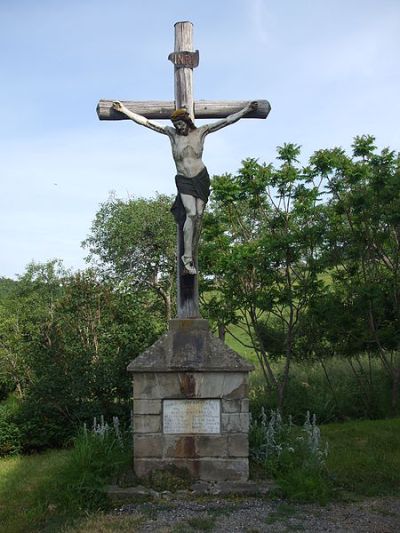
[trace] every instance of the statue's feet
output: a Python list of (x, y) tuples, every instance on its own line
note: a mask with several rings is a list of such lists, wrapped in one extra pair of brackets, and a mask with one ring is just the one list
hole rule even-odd
[(185, 268), (188, 274), (194, 275), (197, 274), (196, 267), (195, 269), (194, 263), (192, 257), (186, 256), (183, 255), (181, 258)]

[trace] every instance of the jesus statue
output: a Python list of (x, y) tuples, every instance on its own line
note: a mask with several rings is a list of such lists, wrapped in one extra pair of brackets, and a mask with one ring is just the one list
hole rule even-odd
[(196, 251), (200, 233), (202, 215), (210, 193), (210, 178), (202, 159), (205, 138), (208, 134), (219, 130), (238, 121), (250, 112), (257, 110), (258, 103), (254, 101), (249, 103), (239, 111), (211, 124), (206, 124), (200, 127), (196, 127), (188, 112), (184, 109), (178, 109), (170, 116), (174, 127), (164, 126), (130, 110), (118, 100), (112, 103), (114, 109), (124, 114), (133, 121), (154, 131), (168, 136), (170, 140), (177, 174), (175, 179), (178, 193), (171, 210), (178, 224), (183, 225), (184, 252), (181, 258), (187, 274), (193, 275), (197, 273), (193, 257)]

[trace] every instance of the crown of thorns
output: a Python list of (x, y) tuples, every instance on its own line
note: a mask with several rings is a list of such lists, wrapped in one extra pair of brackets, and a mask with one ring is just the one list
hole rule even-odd
[(182, 108), (181, 108), (174, 111), (171, 116), (171, 120), (174, 122), (175, 121), (182, 120), (186, 122), (191, 128), (195, 128), (194, 121), (193, 123), (192, 119), (186, 109)]

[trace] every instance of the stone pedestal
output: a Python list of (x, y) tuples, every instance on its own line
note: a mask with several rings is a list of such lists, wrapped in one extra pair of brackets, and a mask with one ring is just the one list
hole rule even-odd
[(248, 397), (248, 373), (253, 369), (252, 365), (242, 359), (209, 331), (208, 321), (201, 319), (176, 319), (170, 321), (170, 329), (151, 347), (130, 363), (127, 370), (133, 374), (134, 420), (134, 472), (140, 477), (150, 474), (152, 470), (165, 468), (171, 465), (188, 470), (194, 479), (209, 481), (244, 481), (248, 479), (248, 434), (249, 420)]

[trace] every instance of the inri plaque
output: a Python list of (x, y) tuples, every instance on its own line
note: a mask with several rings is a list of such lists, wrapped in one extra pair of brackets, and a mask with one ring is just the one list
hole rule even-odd
[(169, 434), (220, 433), (220, 400), (215, 399), (209, 400), (164, 400), (163, 405), (163, 432)]

